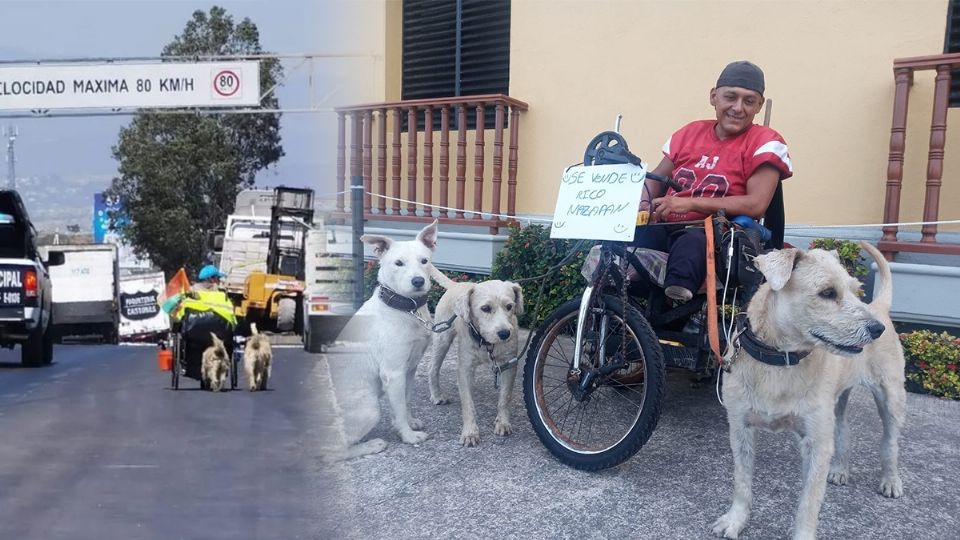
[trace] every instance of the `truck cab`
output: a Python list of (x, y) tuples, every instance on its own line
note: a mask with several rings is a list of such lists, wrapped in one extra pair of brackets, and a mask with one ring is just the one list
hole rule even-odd
[(21, 345), (21, 363), (25, 366), (35, 367), (52, 362), (54, 337), (50, 331), (52, 323), (52, 294), (48, 266), (62, 265), (64, 261), (63, 253), (52, 253), (47, 261), (43, 259), (36, 245), (36, 231), (30, 220), (19, 193), (14, 190), (0, 190), (0, 347), (11, 348)]

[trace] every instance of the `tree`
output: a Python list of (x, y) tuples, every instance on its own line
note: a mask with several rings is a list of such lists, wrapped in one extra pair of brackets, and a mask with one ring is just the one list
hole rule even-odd
[[(252, 187), (257, 173), (280, 159), (284, 154), (280, 141), (278, 113), (244, 114), (165, 114), (144, 112), (137, 114), (128, 127), (120, 129), (118, 144), (111, 149), (119, 165), (119, 176), (113, 180), (108, 194), (119, 198), (125, 219), (120, 228), (121, 233), (140, 255), (146, 254), (169, 275), (182, 266), (192, 271), (204, 263), (206, 232), (224, 226), (226, 218), (233, 210), (236, 195), (242, 189)], [(246, 18), (236, 25), (223, 8), (215, 6), (208, 12), (195, 11), (181, 34), (162, 50), (163, 61), (190, 61), (196, 57), (263, 54), (256, 25)], [(261, 95), (274, 88), (282, 76), (282, 68), (276, 59), (260, 59)], [(278, 99), (271, 91), (260, 103), (261, 108), (278, 109)]]

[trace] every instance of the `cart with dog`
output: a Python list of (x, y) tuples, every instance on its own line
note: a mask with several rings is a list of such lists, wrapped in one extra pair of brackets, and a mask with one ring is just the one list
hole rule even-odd
[[(666, 297), (663, 282), (668, 254), (648, 249), (630, 247), (634, 223), (600, 235), (563, 231), (572, 225), (555, 218), (552, 236), (596, 240), (581, 269), (586, 282), (581, 296), (561, 305), (538, 326), (527, 349), (523, 381), (523, 395), (528, 416), (540, 440), (558, 460), (577, 469), (595, 471), (619, 465), (639, 451), (656, 428), (665, 394), (665, 372), (667, 368), (686, 370), (707, 381), (717, 373), (722, 348), (736, 327), (733, 314), (719, 306), (746, 305), (746, 295), (759, 284), (761, 276), (753, 267), (751, 259), (764, 249), (783, 247), (783, 198), (779, 185), (765, 217), (765, 227), (747, 217), (726, 218), (723, 213), (685, 225), (706, 228), (708, 259), (708, 283), (717, 283), (685, 303), (675, 304)], [(647, 172), (617, 131), (606, 131), (594, 137), (587, 146), (580, 171), (632, 176), (638, 191), (645, 182), (666, 182), (679, 191), (675, 181)], [(636, 223), (654, 228), (659, 224)]]
[[(181, 377), (197, 380), (203, 390), (219, 390), (228, 383), (231, 390), (236, 389), (238, 382), (238, 369), (242, 352), (243, 337), (236, 334), (237, 320), (233, 312), (233, 307), (226, 295), (218, 291), (185, 292), (171, 301), (171, 329), (167, 343), (172, 353), (171, 388), (179, 390)], [(205, 363), (204, 355), (208, 357)]]

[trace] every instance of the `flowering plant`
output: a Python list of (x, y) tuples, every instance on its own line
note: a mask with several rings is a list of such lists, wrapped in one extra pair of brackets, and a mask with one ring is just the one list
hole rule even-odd
[(960, 399), (960, 373), (957, 368), (960, 363), (960, 339), (945, 332), (939, 334), (926, 330), (900, 334), (906, 358), (906, 375), (908, 380), (920, 386), (925, 391), (933, 395), (953, 399)]

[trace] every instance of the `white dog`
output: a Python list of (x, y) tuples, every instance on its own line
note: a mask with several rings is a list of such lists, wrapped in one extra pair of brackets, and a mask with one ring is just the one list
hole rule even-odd
[(440, 285), (447, 290), (438, 303), (435, 313), (435, 321), (442, 322), (456, 316), (450, 329), (435, 335), (433, 358), (429, 378), (431, 400), (436, 404), (448, 404), (439, 387), (440, 368), (454, 339), (458, 337), (458, 386), (461, 404), (463, 425), (460, 440), (463, 445), (474, 446), (480, 441), (472, 392), (475, 366), (482, 365), (491, 367), (499, 384), (499, 392), (494, 431), (497, 435), (508, 435), (512, 430), (510, 422), (510, 404), (517, 370), (518, 340), (517, 316), (523, 313), (522, 289), (519, 284), (497, 280), (491, 280), (478, 283), (456, 283), (434, 267), (430, 273)]
[(347, 448), (341, 458), (349, 458), (379, 452), (387, 447), (382, 438), (359, 442), (378, 424), (380, 417), (379, 394), (384, 394), (393, 412), (393, 425), (404, 443), (416, 444), (428, 439), (421, 421), (410, 416), (408, 407), (414, 384), (415, 371), (430, 342), (430, 315), (426, 305), (427, 295), (431, 286), (429, 271), (437, 237), (437, 221), (419, 231), (414, 241), (394, 241), (384, 236), (364, 235), (360, 240), (373, 246), (379, 260), (378, 285), (370, 299), (365, 302), (337, 338), (359, 346), (359, 354), (333, 354), (329, 356), (335, 396), (340, 407)]
[(244, 369), (249, 391), (266, 390), (268, 381), (272, 372), (272, 349), (268, 337), (259, 333), (255, 323), (250, 323), (251, 335), (246, 341), (244, 352)]
[[(905, 415), (904, 361), (902, 349), (888, 314), (892, 297), (891, 274), (886, 260), (872, 245), (861, 243), (877, 262), (879, 278), (873, 302), (867, 306), (858, 297), (859, 283), (846, 272), (834, 251), (785, 249), (756, 257), (756, 264), (766, 279), (748, 306), (749, 330), (738, 339), (742, 346), (723, 380), (724, 405), (727, 409), (734, 463), (734, 493), (731, 508), (713, 524), (714, 534), (736, 539), (748, 520), (751, 506), (755, 429), (795, 432), (799, 437), (803, 465), (802, 488), (794, 525), (794, 538), (814, 538), (827, 481), (844, 485), (848, 479), (846, 407), (852, 387), (862, 382), (871, 389), (883, 423), (880, 492), (887, 497), (901, 497), (903, 489), (897, 466), (899, 431)], [(796, 365), (783, 366), (788, 360)]]
[(230, 361), (226, 350), (223, 341), (211, 332), (212, 341), (210, 346), (203, 351), (202, 358), (202, 378), (204, 382), (212, 391), (217, 392), (221, 391), (227, 384), (227, 380), (230, 374)]

